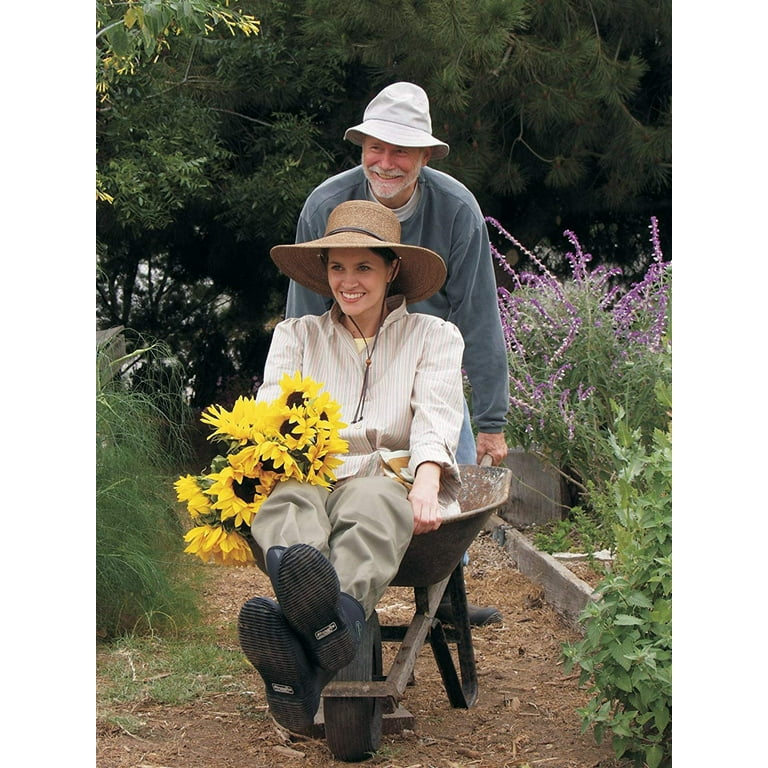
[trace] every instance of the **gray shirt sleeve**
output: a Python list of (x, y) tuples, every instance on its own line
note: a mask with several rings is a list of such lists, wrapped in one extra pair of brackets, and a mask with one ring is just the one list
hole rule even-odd
[(422, 170), (423, 202), (417, 215), (404, 224), (404, 241), (425, 245), (444, 257), (448, 271), (447, 281), (439, 293), (410, 307), (410, 311), (434, 314), (450, 321), (459, 328), (465, 343), (463, 365), (471, 386), (471, 405), (472, 419), (479, 432), (498, 433), (504, 430), (509, 404), (509, 382), (508, 363), (497, 298), (497, 290), (487, 226), (478, 203), (466, 187), (444, 174), (426, 168)]
[(509, 377), (507, 357), (497, 300), (496, 284), (487, 230), (479, 211), (473, 216), (460, 216), (456, 219), (451, 239), (451, 268), (444, 288), (451, 308), (449, 318), (460, 330), (465, 342), (463, 364), (472, 389), (472, 416), (478, 431), (491, 433), (504, 431), (509, 400)]
[[(330, 308), (333, 300), (321, 296), (291, 280), (289, 284), (285, 314), (285, 318), (300, 317), (306, 315), (321, 315)], [(324, 234), (325, 221), (320, 231), (314, 231), (308, 219), (308, 207), (306, 203), (298, 220), (295, 243), (305, 242), (319, 238)]]

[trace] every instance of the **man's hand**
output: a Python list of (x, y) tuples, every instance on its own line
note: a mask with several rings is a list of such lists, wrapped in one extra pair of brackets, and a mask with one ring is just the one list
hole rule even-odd
[(508, 450), (503, 433), (488, 433), (478, 432), (477, 437), (477, 462), (479, 465), (484, 455), (490, 455), (494, 466), (498, 465), (507, 458)]

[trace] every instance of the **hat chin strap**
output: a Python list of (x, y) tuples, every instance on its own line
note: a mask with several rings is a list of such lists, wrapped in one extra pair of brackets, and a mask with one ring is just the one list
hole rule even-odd
[(351, 423), (355, 424), (362, 421), (368, 386), (373, 354), (377, 344), (385, 313), (386, 303), (386, 293), (382, 304), (382, 309), (380, 321), (370, 348), (365, 336), (351, 315), (346, 315), (350, 320), (360, 334), (366, 351), (365, 367), (359, 400)]
[(386, 297), (389, 295), (389, 291), (398, 274), (399, 274), (401, 263), (401, 257), (397, 255), (397, 259), (394, 266), (394, 270), (392, 276), (387, 282), (387, 290), (385, 294), (384, 300), (386, 301)]

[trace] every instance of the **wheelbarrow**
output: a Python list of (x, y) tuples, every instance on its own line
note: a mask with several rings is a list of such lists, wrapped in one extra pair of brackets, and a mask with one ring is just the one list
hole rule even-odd
[[(332, 753), (339, 760), (353, 762), (364, 760), (379, 748), (385, 715), (389, 731), (393, 722), (412, 723), (412, 718), (399, 704), (411, 679), (418, 655), (425, 642), (429, 640), (451, 707), (468, 709), (475, 704), (479, 692), (463, 571), (463, 556), (491, 513), (508, 500), (512, 472), (504, 467), (461, 465), (462, 489), (459, 500), (462, 514), (448, 519), (435, 531), (413, 537), (391, 586), (413, 587), (415, 610), (409, 625), (380, 625), (376, 610), (368, 619), (357, 655), (349, 665), (339, 671), (323, 690), (321, 706), (315, 719), (313, 735), (324, 735)], [(444, 627), (435, 614), (445, 593), (449, 595), (453, 614), (453, 627)], [(397, 653), (386, 674), (383, 669), (382, 642), (400, 642)]]

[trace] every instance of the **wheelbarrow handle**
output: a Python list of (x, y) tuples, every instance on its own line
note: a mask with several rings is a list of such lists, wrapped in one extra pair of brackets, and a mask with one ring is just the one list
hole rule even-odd
[(480, 462), (480, 466), (486, 467), (488, 466), (492, 466), (492, 458), (490, 454), (485, 454), (482, 458)]

